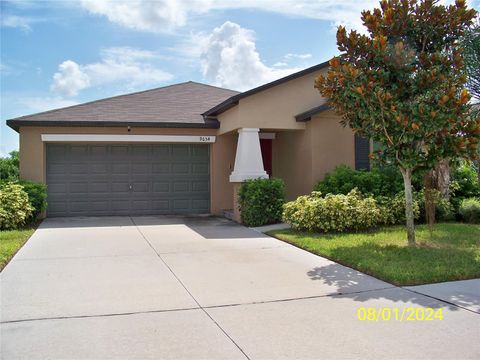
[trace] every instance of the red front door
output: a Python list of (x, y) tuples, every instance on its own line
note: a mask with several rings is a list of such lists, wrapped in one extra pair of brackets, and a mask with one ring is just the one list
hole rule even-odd
[(260, 139), (260, 142), (262, 157), (264, 168), (264, 169), (271, 178), (272, 174), (272, 139)]

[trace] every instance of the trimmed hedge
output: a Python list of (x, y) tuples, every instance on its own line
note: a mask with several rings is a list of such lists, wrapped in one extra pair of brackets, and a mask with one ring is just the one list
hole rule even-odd
[(334, 232), (357, 231), (369, 229), (375, 227), (382, 221), (380, 209), (375, 200), (371, 197), (364, 197), (355, 188), (346, 195), (340, 194), (328, 194), (323, 197), (321, 192), (312, 192), (311, 195), (303, 196), (298, 197), (295, 201), (289, 202), (284, 205), (283, 217), (283, 221), (287, 223), (293, 228), (300, 231), (319, 232)]
[(28, 196), (21, 185), (14, 183), (5, 183), (0, 189), (0, 230), (13, 229), (23, 226), (33, 213), (34, 209), (29, 202)]
[(275, 223), (281, 221), (282, 215), (282, 207), (285, 201), (285, 188), (283, 180), (275, 178), (269, 179), (262, 179), (258, 179), (248, 180), (241, 185), (239, 192), (239, 199), (241, 214), (241, 219), (244, 224), (248, 226), (260, 226)]

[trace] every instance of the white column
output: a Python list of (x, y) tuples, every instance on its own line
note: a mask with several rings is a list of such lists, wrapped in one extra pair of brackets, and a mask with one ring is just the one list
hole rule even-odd
[(259, 137), (259, 128), (243, 128), (238, 130), (239, 134), (234, 169), (230, 176), (230, 182), (242, 182), (248, 179), (261, 178), (268, 178), (268, 174), (265, 172), (262, 158)]

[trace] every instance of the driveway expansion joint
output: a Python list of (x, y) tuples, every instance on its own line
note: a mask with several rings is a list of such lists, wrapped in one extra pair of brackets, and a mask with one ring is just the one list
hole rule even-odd
[(66, 320), (73, 319), (96, 318), (108, 317), (121, 316), (126, 316), (144, 314), (158, 313), (173, 312), (187, 311), (196, 310), (200, 310), (200, 307), (191, 307), (189, 308), (168, 309), (156, 310), (135, 311), (129, 312), (113, 313), (103, 314), (83, 315), (61, 316), (51, 317), (35, 318), (14, 320), (0, 321), (0, 324), (5, 324), (27, 322), (31, 322), (49, 320)]
[(218, 323), (202, 306), (179, 278), (156, 250), (134, 221), (131, 216), (130, 219), (138, 231), (147, 243), (156, 254), (157, 256), (168, 269), (171, 273), (177, 280), (185, 290), (191, 297), (199, 307), (212, 321), (219, 329), (234, 345), (245, 357), (246, 359), (250, 360), (250, 358), (245, 352), (235, 341)]
[(434, 296), (419, 292), (413, 290), (408, 288), (402, 287), (400, 287), (401, 289), (414, 293), (418, 295), (424, 296), (447, 304), (451, 306), (471, 312), (477, 315), (480, 315), (480, 313), (476, 311), (457, 304)]

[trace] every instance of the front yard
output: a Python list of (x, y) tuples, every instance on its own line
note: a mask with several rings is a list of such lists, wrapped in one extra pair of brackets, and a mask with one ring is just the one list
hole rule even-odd
[(473, 225), (457, 223), (444, 223), (435, 225), (432, 236), (427, 225), (420, 225), (416, 226), (417, 247), (407, 247), (405, 226), (388, 227), (369, 232), (342, 234), (327, 234), (301, 233), (290, 230), (275, 230), (268, 233), (270, 235), (306, 250), (330, 259), (396, 285), (413, 285), (476, 278), (480, 278), (480, 225)]
[(16, 230), (4, 230), (0, 231), (0, 271), (4, 268), (9, 261), (15, 254), (25, 243), (33, 233), (36, 228), (36, 224), (28, 227)]

